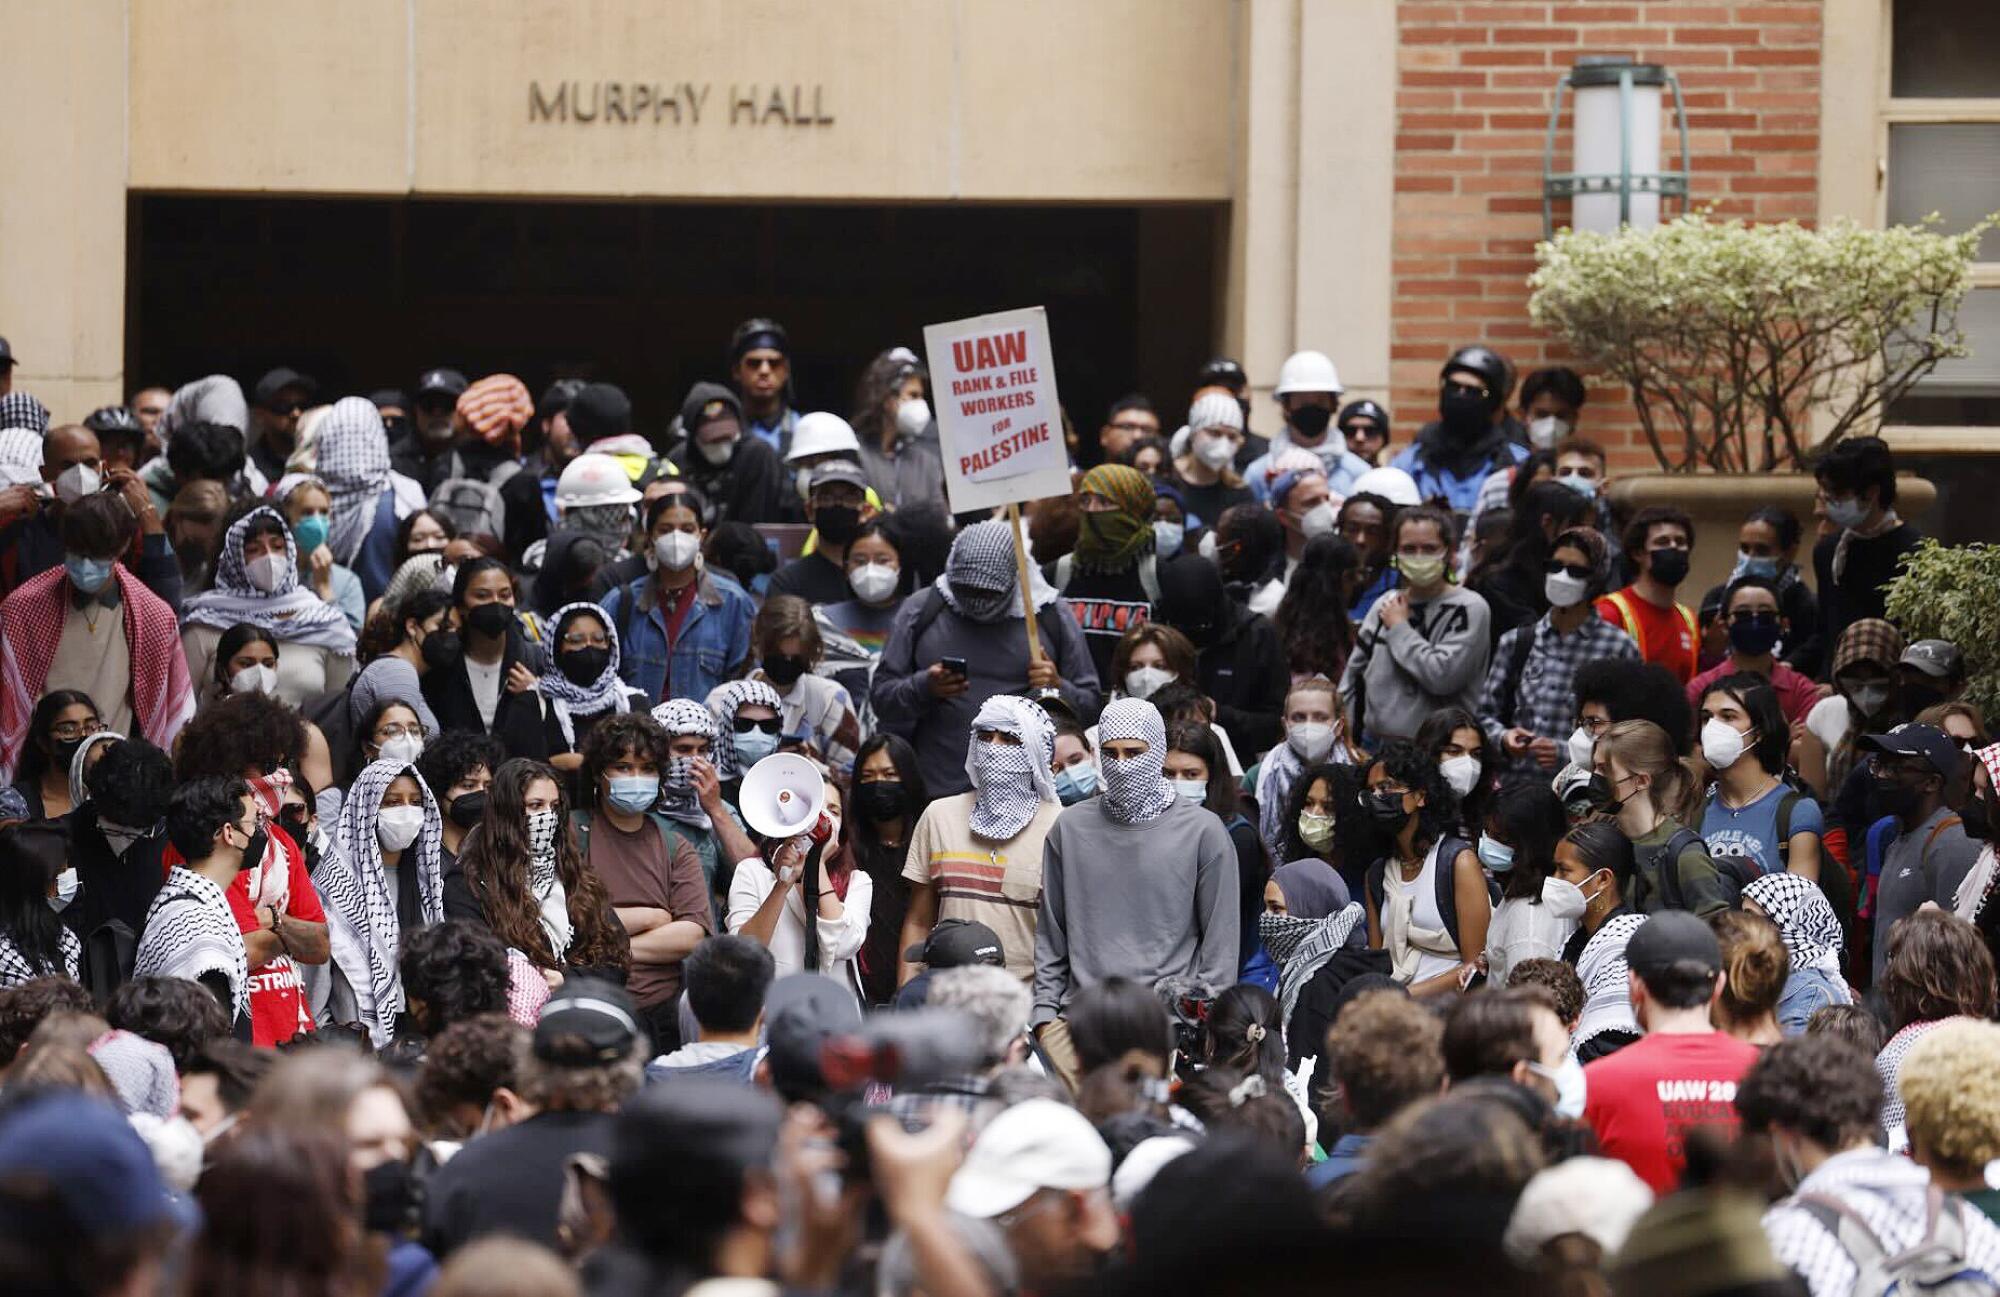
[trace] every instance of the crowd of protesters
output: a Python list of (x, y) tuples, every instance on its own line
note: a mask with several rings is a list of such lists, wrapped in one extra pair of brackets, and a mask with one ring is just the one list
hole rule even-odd
[[(1896, 469), (1880, 439), (1848, 437), (1821, 455), (1812, 518), (1761, 507), (1720, 538), (1671, 505), (1620, 510), (1573, 371), (1516, 372), (1486, 345), (1452, 352), (1420, 428), (1344, 391), (1329, 356), (1293, 354), (1261, 409), (1239, 364), (1218, 358), (1183, 392), (1118, 400), (1094, 434), (1067, 427), (1074, 493), (1028, 506), (1026, 526), (951, 512), (925, 366), (900, 346), (865, 367), (847, 415), (803, 407), (783, 326), (752, 318), (667, 424), (643, 427), (615, 384), (425, 370), (413, 388), (334, 396), (298, 370), (202, 377), (61, 423), (0, 364), (0, 1291), (25, 1294), (933, 1294), (1362, 1291), (1670, 1294), (1994, 1291), (2000, 1275), (2000, 1027), (1994, 1024), (1999, 759), (1953, 643), (1909, 641), (1885, 615), (1883, 586), (1919, 535), (1895, 514)], [(803, 758), (816, 831), (777, 835), (745, 780), (774, 754)], [(1697, 541), (1736, 548), (1722, 585), (1684, 591)]]

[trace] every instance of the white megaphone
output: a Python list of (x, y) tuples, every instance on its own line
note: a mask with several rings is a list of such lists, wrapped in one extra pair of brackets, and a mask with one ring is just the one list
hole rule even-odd
[(819, 767), (807, 758), (793, 753), (778, 753), (762, 759), (745, 774), (740, 788), (738, 808), (747, 824), (768, 840), (783, 840), (815, 831), (820, 825), (826, 798), (825, 779)]

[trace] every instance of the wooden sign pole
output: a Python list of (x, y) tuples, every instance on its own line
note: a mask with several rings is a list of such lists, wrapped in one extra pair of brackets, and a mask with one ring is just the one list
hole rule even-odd
[(1019, 503), (1011, 502), (1006, 506), (1013, 537), (1017, 567), (1017, 584), (1021, 600), (1031, 662), (1040, 662), (1044, 658), (1033, 601), (1030, 560)]

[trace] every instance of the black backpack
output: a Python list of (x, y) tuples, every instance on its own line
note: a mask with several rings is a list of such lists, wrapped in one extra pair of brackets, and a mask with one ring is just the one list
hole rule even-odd
[(319, 728), (327, 744), (334, 786), (345, 788), (350, 779), (358, 772), (346, 768), (354, 748), (354, 724), (351, 708), (351, 691), (359, 674), (356, 670), (342, 687), (324, 692), (308, 700), (300, 710), (303, 717)]
[(82, 943), (79, 980), (100, 1010), (106, 1005), (114, 992), (131, 979), (136, 960), (137, 936), (129, 925), (118, 919), (109, 919), (90, 933)]

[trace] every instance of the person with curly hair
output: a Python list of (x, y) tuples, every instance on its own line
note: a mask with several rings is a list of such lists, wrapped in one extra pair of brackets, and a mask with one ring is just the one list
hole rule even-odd
[(0, 1079), (4, 1079), (30, 1037), (43, 1019), (54, 1013), (91, 1013), (95, 1007), (88, 991), (67, 976), (42, 976), (0, 990)]
[(1932, 1185), (1963, 1198), (1990, 1219), (2000, 1223), (2000, 1191), (1990, 1187), (1983, 1172), (1988, 1163), (2000, 1158), (2000, 1024), (1966, 1020), (1944, 1023), (1912, 1047), (1904, 1060), (1898, 1088), (1905, 1108), (1910, 1158), (1930, 1171)]
[(715, 927), (703, 866), (687, 827), (656, 811), (664, 773), (671, 761), (668, 735), (659, 722), (643, 712), (607, 716), (583, 740), (580, 783), (589, 804), (571, 816), (586, 867), (603, 882), (617, 917), (631, 939), (631, 976), (628, 986), (660, 1053), (668, 1052), (680, 1042), (675, 1008), (682, 983), (681, 962)]
[(1393, 978), (1421, 999), (1462, 990), (1484, 952), (1493, 906), (1484, 870), (1472, 845), (1452, 835), (1457, 800), (1439, 765), (1407, 741), (1386, 743), (1368, 769), (1365, 808), (1389, 843), (1388, 853), (1368, 870), (1365, 892), (1370, 947), (1389, 951)]
[(1317, 675), (1338, 678), (1349, 662), (1355, 646), (1354, 629), (1346, 610), (1359, 577), (1361, 557), (1352, 544), (1341, 536), (1329, 533), (1308, 539), (1287, 579), (1283, 599), (1269, 612), (1293, 679)]
[(465, 920), (449, 919), (405, 932), (397, 960), (411, 1026), (433, 1039), (456, 1023), (479, 1015), (506, 1012), (509, 983), (507, 949), (488, 928)]
[[(1924, 1167), (1876, 1143), (1877, 1119), (1883, 1108), (1884, 1087), (1865, 1054), (1832, 1036), (1808, 1035), (1784, 1040), (1766, 1049), (1737, 1086), (1734, 1104), (1745, 1130), (1768, 1136), (1778, 1172), (1793, 1192), (1763, 1213), (1763, 1228), (1776, 1258), (1798, 1274), (1813, 1297), (1841, 1297), (1854, 1291), (1868, 1258), (1850, 1251), (1848, 1219), (1859, 1217), (1875, 1246), (1892, 1258), (1923, 1243), (1935, 1230), (1931, 1175)], [(1964, 1240), (1958, 1259), (1987, 1275), (2000, 1274), (2000, 1229), (1974, 1206), (1946, 1199), (1940, 1210), (1955, 1215)]]
[(1917, 1041), (1946, 1022), (1962, 1019), (1984, 1020), (1993, 1017), (1996, 1003), (1996, 974), (1993, 959), (1977, 929), (1971, 923), (1940, 911), (1922, 909), (1897, 923), (1888, 933), (1885, 965), (1876, 985), (1888, 1009), (1888, 1025), (1893, 1034), (1875, 1059), (1885, 1095), (1882, 1124), (1893, 1145), (1901, 1140), (1904, 1115), (1898, 1080), (1906, 1055)]
[(519, 1093), (520, 1056), (527, 1052), (528, 1032), (500, 1011), (468, 1017), (445, 1028), (432, 1038), (417, 1075), (414, 1096), (420, 1118), (433, 1139), (464, 1143), (516, 1124), (532, 1112)]
[(623, 980), (632, 956), (625, 928), (618, 922), (605, 886), (587, 864), (568, 829), (571, 808), (560, 777), (545, 762), (515, 757), (495, 771), (482, 823), (465, 839), (456, 871), (444, 877), (444, 916), (485, 923), (507, 947), (521, 951), (555, 988), (577, 971), (599, 971)]
[(105, 1018), (113, 1028), (128, 1031), (169, 1049), (177, 1072), (186, 1073), (198, 1053), (209, 1043), (229, 1038), (231, 1023), (216, 999), (197, 982), (171, 977), (134, 978), (114, 991), (105, 1008)]
[(91, 797), (69, 815), (68, 864), (77, 871), (78, 895), (63, 912), (63, 922), (85, 940), (109, 920), (120, 920), (136, 933), (165, 873), (162, 858), (166, 840), (160, 826), (175, 783), (171, 761), (163, 751), (141, 738), (112, 743), (85, 778)]
[(482, 820), (493, 773), (507, 758), (503, 746), (490, 736), (451, 730), (426, 743), (417, 763), (420, 775), (436, 797), (442, 814), (441, 841), (443, 866), (449, 873), (468, 833)]

